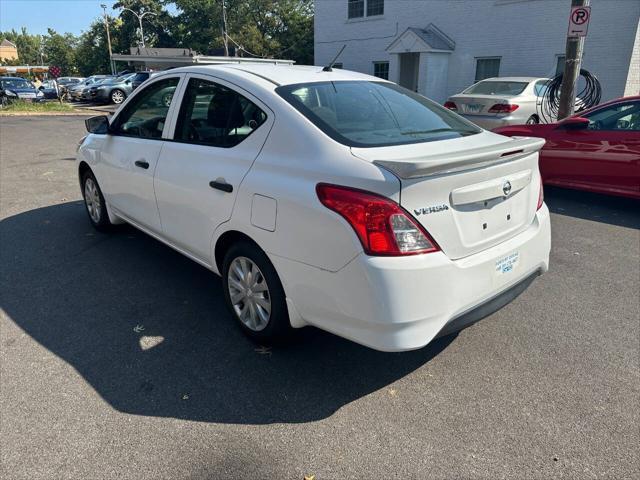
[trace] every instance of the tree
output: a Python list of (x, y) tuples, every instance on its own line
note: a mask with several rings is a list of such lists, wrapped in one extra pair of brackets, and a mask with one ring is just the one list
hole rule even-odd
[(44, 59), (48, 65), (55, 65), (59, 67), (63, 76), (71, 75), (79, 73), (76, 61), (76, 51), (78, 40), (73, 34), (69, 33), (62, 35), (49, 27), (47, 35), (43, 36), (43, 45)]
[(27, 65), (37, 65), (41, 63), (40, 53), (42, 45), (42, 37), (39, 35), (32, 35), (27, 32), (26, 27), (22, 27), (21, 31), (17, 32), (15, 29), (6, 32), (2, 32), (1, 36), (15, 44), (17, 48), (20, 64)]
[[(103, 19), (96, 19), (90, 26), (89, 30), (81, 34), (75, 52), (75, 58), (78, 69), (81, 75), (86, 76), (97, 74), (106, 74), (111, 72), (105, 24)], [(109, 17), (109, 25), (112, 41), (119, 37), (120, 32), (121, 20)]]

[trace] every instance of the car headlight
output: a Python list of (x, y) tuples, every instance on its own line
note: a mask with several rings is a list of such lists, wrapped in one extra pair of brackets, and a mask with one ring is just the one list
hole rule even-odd
[(101, 86), (97, 87), (97, 90), (104, 90), (108, 87), (104, 86)]
[(45, 94), (41, 91), (38, 91), (36, 94), (37, 97), (43, 97), (44, 95)]
[(4, 93), (8, 96), (10, 96), (17, 97), (18, 95), (12, 91), (8, 90), (4, 90)]

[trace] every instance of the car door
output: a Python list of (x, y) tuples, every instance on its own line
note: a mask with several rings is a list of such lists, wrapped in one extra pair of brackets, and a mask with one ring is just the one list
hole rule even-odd
[(273, 121), (273, 113), (259, 100), (240, 88), (219, 78), (206, 75), (193, 74), (188, 77), (171, 142), (167, 141), (160, 155), (155, 177), (155, 189), (164, 235), (168, 240), (207, 264), (211, 262), (211, 240), (216, 227), (230, 218), (240, 183), (250, 168), (266, 140)]
[(544, 162), (545, 181), (561, 185), (581, 187), (597, 191), (613, 193), (638, 192), (640, 183), (640, 101), (619, 102), (582, 115), (590, 121), (587, 129), (564, 129), (561, 124), (549, 135), (547, 144), (544, 149)]
[(173, 97), (182, 75), (163, 76), (136, 93), (114, 119), (101, 149), (101, 164), (104, 175), (104, 188), (109, 203), (116, 213), (124, 216), (143, 227), (156, 232), (161, 232), (161, 225), (154, 192), (153, 179), (159, 155), (164, 143), (164, 134), (168, 124), (167, 119), (173, 105)]

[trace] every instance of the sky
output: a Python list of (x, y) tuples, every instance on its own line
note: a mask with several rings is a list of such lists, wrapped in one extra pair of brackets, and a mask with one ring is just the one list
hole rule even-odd
[(112, 5), (117, 2), (113, 0), (0, 0), (0, 32), (13, 29), (20, 30), (23, 26), (27, 27), (28, 32), (32, 34), (45, 34), (49, 26), (60, 33), (70, 32), (77, 35), (86, 30), (94, 19), (101, 16), (103, 12), (101, 4), (107, 5), (107, 12), (113, 15)]

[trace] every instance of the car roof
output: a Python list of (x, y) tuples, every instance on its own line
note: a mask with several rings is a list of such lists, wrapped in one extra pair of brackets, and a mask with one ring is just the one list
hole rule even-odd
[(322, 66), (308, 66), (284, 64), (257, 64), (230, 64), (208, 65), (184, 67), (170, 70), (175, 73), (181, 72), (204, 73), (225, 72), (244, 73), (246, 77), (254, 76), (261, 78), (279, 86), (285, 85), (326, 81), (341, 81), (350, 80), (373, 81), (386, 81), (379, 78), (356, 72), (335, 68), (328, 72), (324, 72)]
[(0, 80), (23, 80), (28, 81), (28, 80), (22, 77), (18, 77), (2, 76), (4, 77), (0, 77)]

